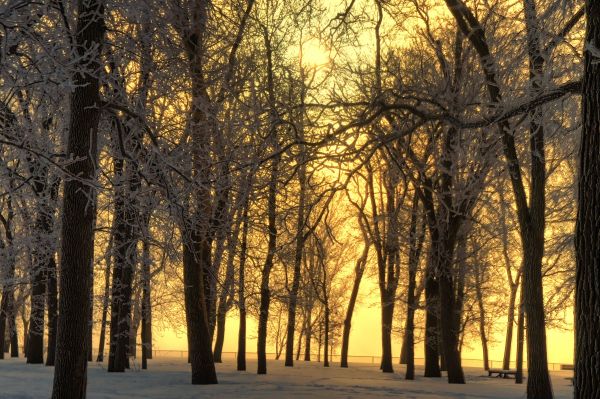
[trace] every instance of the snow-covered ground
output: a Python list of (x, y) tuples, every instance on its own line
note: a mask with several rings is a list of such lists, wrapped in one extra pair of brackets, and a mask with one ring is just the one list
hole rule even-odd
[[(157, 359), (150, 362), (148, 371), (130, 371), (121, 374), (113, 373), (109, 374), (101, 364), (89, 363), (88, 398), (94, 399), (139, 398), (165, 399), (170, 398), (257, 398), (303, 398), (320, 399), (348, 398), (352, 399), (375, 398), (463, 399), (467, 398), (506, 399), (525, 398), (525, 385), (517, 385), (510, 379), (489, 378), (481, 369), (466, 368), (467, 385), (449, 385), (442, 379), (426, 379), (419, 376), (423, 372), (419, 367), (416, 381), (404, 381), (402, 373), (382, 374), (375, 365), (353, 365), (348, 369), (341, 369), (336, 365), (325, 370), (321, 364), (298, 362), (295, 368), (285, 368), (280, 361), (269, 361), (269, 375), (255, 375), (256, 363), (249, 361), (249, 372), (236, 372), (234, 360), (218, 365), (219, 386), (191, 386), (189, 367), (182, 359)], [(46, 398), (50, 396), (54, 368), (35, 365), (26, 365), (22, 359), (0, 360), (0, 398)], [(572, 372), (551, 372), (556, 399), (572, 398), (572, 388), (566, 377), (572, 376)]]

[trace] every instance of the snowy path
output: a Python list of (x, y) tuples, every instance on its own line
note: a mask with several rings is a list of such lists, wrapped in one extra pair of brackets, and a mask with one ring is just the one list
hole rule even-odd
[[(512, 399), (525, 398), (525, 385), (517, 386), (514, 381), (487, 377), (479, 369), (466, 369), (468, 384), (460, 386), (447, 384), (444, 379), (426, 379), (418, 376), (416, 381), (405, 381), (400, 373), (385, 375), (372, 365), (353, 365), (348, 369), (341, 369), (336, 366), (325, 370), (320, 364), (299, 362), (295, 369), (285, 368), (281, 362), (273, 361), (269, 362), (269, 374), (265, 376), (254, 375), (255, 365), (251, 360), (248, 367), (251, 372), (239, 373), (231, 361), (218, 365), (219, 386), (193, 386), (189, 383), (190, 377), (188, 365), (180, 359), (157, 359), (149, 363), (150, 370), (142, 372), (133, 371), (122, 374), (109, 374), (97, 363), (89, 363), (88, 399), (145, 398), (159, 399), (174, 398), (247, 398), (251, 399), (278, 398), (296, 398), (327, 399), (342, 398), (357, 399), (361, 398), (476, 399)], [(49, 398), (53, 374), (53, 368), (23, 364), (23, 359), (8, 359), (0, 361), (0, 399)], [(567, 379), (573, 372), (554, 372), (552, 376), (556, 399), (572, 398), (572, 390)], [(423, 372), (417, 367), (417, 373)]]

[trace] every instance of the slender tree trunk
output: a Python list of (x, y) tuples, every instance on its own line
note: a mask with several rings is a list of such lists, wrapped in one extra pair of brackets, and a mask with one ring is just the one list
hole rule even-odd
[(600, 381), (597, 374), (600, 369), (600, 358), (597, 353), (600, 346), (600, 314), (598, 310), (600, 306), (600, 193), (600, 155), (598, 151), (600, 147), (600, 102), (598, 95), (600, 88), (600, 66), (597, 61), (597, 55), (592, 50), (591, 45), (596, 49), (600, 41), (600, 2), (591, 0), (586, 0), (587, 21), (585, 60), (585, 70), (583, 82), (582, 117), (583, 122), (582, 137), (580, 146), (579, 205), (577, 218), (576, 237), (577, 272), (576, 277), (576, 309), (575, 314), (576, 326), (575, 385), (574, 398), (579, 399), (600, 397)]
[(311, 353), (312, 331), (312, 307), (309, 306), (307, 309), (307, 315), (305, 340), (304, 361), (311, 361)]
[(227, 313), (232, 303), (235, 274), (234, 261), (238, 241), (239, 229), (239, 221), (237, 221), (228, 239), (227, 245), (228, 254), (224, 285), (219, 296), (219, 301), (217, 309), (217, 334), (214, 349), (214, 354), (215, 362), (222, 362), (222, 353), (225, 337), (225, 329)]
[(101, 68), (100, 57), (104, 36), (104, 3), (100, 0), (78, 0), (77, 25), (75, 31), (76, 53), (78, 57), (76, 64), (77, 71), (74, 75), (75, 88), (71, 96), (71, 108), (66, 153), (77, 161), (68, 164), (66, 168), (71, 175), (78, 176), (78, 179), (65, 179), (63, 199), (63, 214), (61, 240), (61, 262), (59, 306), (59, 313), (57, 323), (57, 338), (52, 399), (83, 399), (86, 395), (87, 373), (87, 342), (90, 290), (89, 272), (93, 261), (93, 227), (96, 211), (94, 207), (95, 190), (93, 185), (86, 181), (93, 181), (97, 164), (97, 136), (100, 108), (98, 72)]
[(325, 303), (325, 315), (324, 338), (324, 367), (329, 367), (329, 340), (330, 318), (330, 314), (329, 305)]
[[(27, 363), (32, 364), (42, 364), (44, 352), (44, 335), (47, 269), (51, 255), (51, 250), (47, 246), (51, 238), (46, 236), (51, 230), (51, 215), (46, 214), (46, 210), (44, 204), (38, 204), (39, 214), (35, 224), (35, 230), (38, 235), (37, 239), (40, 244), (33, 252), (33, 267), (31, 273), (31, 303)], [(45, 196), (43, 192), (38, 194), (40, 197)], [(42, 202), (42, 197), (37, 200)]]
[[(306, 162), (304, 152), (304, 147), (300, 145), (300, 154), (298, 158), (299, 165), (298, 169), (299, 197), (298, 209), (296, 225), (296, 237), (293, 274), (288, 306), (288, 316), (287, 333), (286, 350), (285, 367), (293, 367), (293, 349), (294, 337), (296, 326), (296, 320), (297, 300), (300, 283), (303, 251), (306, 238), (304, 231), (305, 217), (306, 177)], [(300, 140), (304, 136), (300, 133)]]
[[(270, 301), (270, 295), (269, 280), (276, 249), (277, 233), (276, 225), (278, 169), (280, 160), (280, 156), (275, 156), (271, 161), (271, 166), (268, 190), (268, 243), (267, 254), (262, 271), (260, 290), (259, 320), (257, 346), (258, 365), (257, 370), (257, 374), (266, 374), (267, 370), (266, 347), (268, 317)], [(270, 106), (275, 107), (275, 94), (273, 70), (272, 49), (269, 34), (265, 29), (264, 34), (265, 46), (267, 53), (267, 81), (269, 100)], [(270, 124), (271, 130), (270, 137), (272, 150), (277, 153), (279, 146), (275, 121), (277, 117), (273, 108), (270, 117)]]
[(475, 274), (475, 279), (476, 297), (478, 306), (479, 314), (479, 329), (482, 346), (483, 358), (484, 370), (489, 370), (489, 362), (488, 341), (486, 331), (486, 326), (485, 322), (486, 318), (483, 300), (483, 292), (482, 287), (483, 279), (481, 275), (481, 266), (478, 265)]
[(360, 284), (365, 270), (370, 244), (365, 234), (365, 245), (362, 253), (356, 264), (353, 286), (349, 300), (343, 330), (341, 356), (341, 367), (348, 368), (348, 354), (349, 342), (351, 327), (351, 323), (355, 306), (359, 291)]
[(517, 342), (516, 365), (516, 371), (515, 382), (518, 384), (522, 384), (523, 380), (524, 345), (525, 335), (525, 312), (524, 308), (523, 299), (524, 294), (521, 292), (521, 298), (519, 306), (518, 320), (517, 335)]
[(507, 327), (506, 332), (504, 353), (503, 360), (503, 369), (507, 370), (510, 369), (510, 362), (512, 347), (513, 332), (515, 320), (515, 307), (517, 291), (518, 285), (512, 285), (509, 300), (509, 304), (507, 322)]
[(295, 361), (299, 361), (302, 348), (302, 341), (304, 336), (306, 320), (303, 320), (302, 326), (299, 334), (297, 343)]
[(98, 352), (96, 362), (103, 362), (104, 357), (106, 334), (106, 329), (108, 309), (109, 304), (110, 288), (111, 263), (112, 255), (111, 256), (112, 248), (112, 234), (108, 246), (107, 251), (107, 255), (105, 258), (106, 263), (105, 274), (104, 294), (103, 297), (102, 314), (100, 326), (99, 343)]
[[(141, 318), (142, 316), (141, 327), (142, 357), (142, 369), (147, 369), (147, 360), (152, 358), (152, 318), (151, 295), (151, 268), (150, 246), (147, 238), (143, 240), (142, 257), (142, 285), (143, 283)], [(146, 232), (147, 228), (148, 223), (146, 223)], [(148, 222), (149, 217), (145, 220)]]
[(48, 264), (49, 266), (47, 278), (47, 292), (48, 324), (48, 334), (46, 366), (54, 366), (55, 362), (56, 334), (58, 307), (56, 264), (54, 256), (52, 254)]
[(250, 203), (249, 198), (249, 191), (251, 188), (251, 184), (248, 184), (242, 217), (242, 234), (240, 246), (240, 253), (238, 277), (238, 303), (240, 316), (238, 338), (237, 365), (237, 371), (246, 371), (246, 313), (245, 290), (245, 267), (247, 252), (248, 220), (249, 207)]

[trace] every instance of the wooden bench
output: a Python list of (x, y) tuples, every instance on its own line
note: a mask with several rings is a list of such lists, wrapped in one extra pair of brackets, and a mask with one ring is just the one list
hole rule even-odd
[(491, 369), (489, 369), (488, 372), (489, 377), (496, 375), (496, 377), (503, 378), (508, 378), (511, 376), (515, 376), (516, 378), (517, 371), (515, 370), (492, 369)]
[(572, 364), (561, 364), (560, 366), (560, 370), (563, 371), (567, 370), (570, 371), (574, 371), (574, 365)]

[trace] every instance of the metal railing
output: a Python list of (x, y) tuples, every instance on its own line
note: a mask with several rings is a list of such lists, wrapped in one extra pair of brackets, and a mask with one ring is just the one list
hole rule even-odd
[[(187, 359), (187, 351), (178, 350), (153, 349), (153, 358), (176, 358)], [(361, 364), (379, 364), (382, 358), (378, 355), (352, 355), (348, 357), (348, 363)], [(463, 358), (462, 363), (463, 367), (483, 368), (483, 359), (475, 359)], [(222, 352), (222, 360), (233, 360), (237, 359), (237, 352)], [(503, 360), (489, 360), (489, 367), (493, 369), (502, 368), (503, 364)], [(561, 366), (565, 365), (562, 363), (548, 363), (548, 369), (551, 371), (561, 371)], [(341, 358), (340, 354), (335, 354), (328, 359), (332, 363), (339, 363)], [(323, 355), (319, 358), (317, 353), (311, 353), (311, 361), (323, 361)], [(268, 360), (276, 360), (278, 355), (272, 351), (266, 354)], [(247, 359), (257, 359), (256, 352), (246, 352)], [(424, 366), (424, 358), (415, 358), (415, 365), (420, 366)], [(400, 364), (400, 357), (393, 357), (393, 364)], [(511, 360), (509, 368), (516, 369), (516, 362)], [(527, 363), (525, 360), (522, 368), (527, 369)], [(284, 354), (280, 354), (279, 360), (284, 359)], [(304, 358), (304, 352), (300, 357), (301, 362)]]

